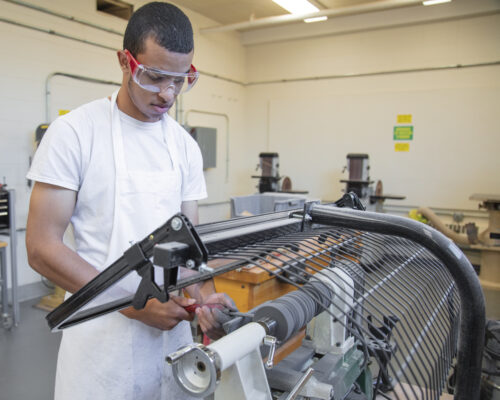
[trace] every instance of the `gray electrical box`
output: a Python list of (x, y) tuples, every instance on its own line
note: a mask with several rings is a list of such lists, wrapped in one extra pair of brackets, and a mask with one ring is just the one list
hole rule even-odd
[(217, 146), (216, 137), (217, 131), (215, 128), (205, 127), (195, 127), (185, 126), (184, 128), (188, 131), (197, 142), (200, 148), (203, 158), (203, 169), (214, 168), (216, 167), (216, 150)]

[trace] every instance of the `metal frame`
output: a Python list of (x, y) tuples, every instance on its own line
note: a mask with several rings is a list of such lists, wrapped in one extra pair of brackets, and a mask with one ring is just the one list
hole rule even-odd
[[(190, 225), (186, 218), (182, 217), (190, 232), (197, 232), (200, 240), (199, 245), (206, 250), (208, 255), (281, 236), (285, 233), (307, 231), (319, 225), (360, 230), (405, 238), (413, 241), (427, 249), (443, 263), (455, 281), (461, 300), (461, 309), (457, 363), (455, 399), (464, 400), (478, 399), (485, 324), (484, 297), (477, 277), (470, 263), (454, 243), (437, 231), (416, 221), (401, 217), (335, 207), (331, 205), (307, 204), (303, 210), (293, 210), (289, 212), (274, 213), (198, 226), (196, 231)], [(64, 328), (95, 317), (133, 304), (134, 296), (78, 313), (79, 308), (108, 287), (120, 277), (138, 268), (127, 264), (125, 255), (118, 260), (54, 311), (47, 316), (48, 324), (55, 330)], [(167, 293), (213, 277), (241, 266), (242, 262), (234, 262), (216, 270), (201, 268), (203, 260), (198, 257), (193, 268), (204, 272), (194, 277), (173, 283), (166, 289), (161, 289)], [(151, 257), (154, 253), (167, 251), (172, 256), (172, 247), (166, 248), (155, 244), (175, 241), (173, 235), (166, 234), (153, 244), (152, 237), (156, 237), (165, 226), (172, 223), (173, 218), (169, 222), (139, 243), (146, 257)], [(182, 250), (174, 254), (178, 265), (186, 264), (189, 259), (184, 253), (187, 246), (176, 246)]]
[[(196, 231), (187, 218), (181, 214), (176, 214), (163, 225), (139, 242), (133, 245), (128, 251), (135, 249), (137, 253), (142, 254), (139, 260), (133, 260), (127, 252), (64, 302), (58, 307), (46, 316), (50, 328), (55, 331), (66, 328), (99, 316), (128, 307), (133, 305), (135, 295), (80, 311), (80, 309), (124, 277), (135, 270), (139, 270), (146, 267), (150, 257), (172, 257), (172, 253), (178, 253), (179, 258), (177, 266), (185, 265), (187, 260), (194, 260), (193, 269), (197, 270), (207, 262), (207, 254), (211, 254), (240, 246), (245, 243), (273, 237), (292, 231), (300, 231), (301, 219), (289, 219), (289, 212), (281, 212), (197, 226)], [(238, 268), (243, 262), (235, 262), (214, 271), (207, 270), (204, 274), (194, 276), (177, 282), (166, 279), (171, 284), (167, 289), (162, 288), (163, 293), (167, 294), (234, 269)], [(174, 249), (162, 247), (162, 243), (177, 243), (181, 240), (192, 240), (195, 236), (201, 254), (195, 255), (196, 251), (190, 255), (182, 257), (183, 247), (178, 246)], [(175, 218), (181, 218), (183, 225), (178, 234), (170, 228)], [(174, 271), (170, 276), (176, 276)]]
[[(5, 247), (2, 251), (2, 265), (1, 276), (0, 276), (2, 284), (2, 297), (1, 297), (3, 308), (2, 318), (4, 319), (3, 323), (4, 327), (8, 329), (14, 326), (18, 326), (20, 321), (20, 312), (18, 292), (17, 261), (17, 233), (15, 213), (15, 189), (8, 189), (8, 207), (9, 229), (0, 231), (0, 235), (5, 235), (9, 237), (11, 277), (11, 288), (12, 316), (7, 312), (8, 306), (8, 297), (7, 262), (5, 255)], [(10, 321), (10, 317), (12, 317), (12, 321)]]
[(423, 246), (441, 260), (455, 280), (462, 302), (457, 362), (456, 385), (454, 399), (459, 400), (468, 400), (479, 399), (479, 389), (481, 377), (481, 367), (485, 329), (485, 305), (483, 293), (477, 276), (471, 264), (454, 243), (441, 233), (418, 222), (410, 219), (378, 213), (366, 212), (322, 206), (318, 205), (313, 207), (310, 212), (311, 217), (314, 222), (323, 224), (403, 237), (411, 240)]

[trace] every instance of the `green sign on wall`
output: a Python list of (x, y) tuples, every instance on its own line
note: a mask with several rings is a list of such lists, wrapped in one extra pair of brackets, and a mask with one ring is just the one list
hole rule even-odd
[(413, 140), (413, 126), (394, 126), (393, 137), (394, 140)]

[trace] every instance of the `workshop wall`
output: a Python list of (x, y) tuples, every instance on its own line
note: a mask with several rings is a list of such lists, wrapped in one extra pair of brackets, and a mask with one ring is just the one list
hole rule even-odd
[[(347, 173), (342, 174), (347, 153), (369, 153), (372, 179), (383, 181), (385, 193), (405, 195), (407, 199), (399, 204), (469, 209), (476, 209), (478, 204), (468, 200), (472, 193), (500, 193), (500, 181), (496, 172), (500, 167), (500, 129), (498, 123), (500, 96), (500, 65), (466, 68), (321, 79), (317, 77), (361, 74), (496, 62), (500, 61), (500, 3), (462, 0), (448, 5), (416, 8), (413, 21), (402, 10), (388, 11), (362, 16), (335, 18), (331, 20), (331, 35), (325, 27), (319, 36), (268, 43), (270, 37), (285, 37), (286, 28), (273, 28), (243, 37), (247, 44), (248, 107), (252, 112), (247, 123), (249, 147), (254, 143), (253, 151), (274, 151), (280, 154), (280, 172), (292, 178), (294, 188), (309, 190), (312, 196), (333, 200), (339, 198), (344, 187), (338, 180), (347, 178)], [(411, 114), (414, 137), (407, 152), (396, 152), (392, 133), (399, 114)], [(446, 6), (450, 15), (458, 15), (420, 24), (417, 19)], [(476, 6), (481, 12), (480, 4), (487, 5), (494, 10), (466, 17), (460, 16), (459, 11), (466, 7)], [(257, 150), (257, 143), (266, 146)], [(380, 28), (384, 23), (393, 27)]]
[[(497, 121), (500, 86), (499, 66), (453, 69), (347, 78), (308, 80), (302, 78), (482, 63), (500, 60), (500, 23), (497, 0), (456, 0), (450, 5), (419, 9), (411, 13), (400, 10), (332, 19), (308, 29), (317, 33), (307, 38), (283, 39), (298, 36), (301, 26), (272, 28), (244, 33), (200, 33), (200, 29), (217, 23), (186, 9), (195, 30), (195, 64), (202, 74), (196, 88), (182, 97), (170, 115), (191, 126), (213, 127), (217, 129), (217, 167), (204, 171), (210, 196), (200, 204), (201, 222), (228, 218), (228, 196), (249, 194), (256, 191), (257, 180), (251, 179), (261, 151), (277, 151), (280, 155), (280, 173), (291, 176), (295, 189), (309, 190), (311, 196), (327, 200), (339, 198), (343, 185), (338, 181), (346, 176), (341, 173), (347, 152), (367, 152), (370, 156), (371, 178), (384, 180), (384, 192), (408, 196), (400, 204), (475, 209), (478, 205), (467, 200), (472, 192), (500, 192), (499, 182), (494, 172), (499, 170), (498, 152), (500, 137)], [(25, 228), (30, 191), (25, 178), (34, 149), (34, 131), (39, 124), (53, 120), (61, 110), (69, 110), (92, 99), (109, 95), (122, 80), (114, 50), (121, 48), (122, 37), (2, 0), (0, 4), (0, 50), (4, 56), (0, 76), (0, 179), (17, 191), (17, 225)], [(95, 11), (95, 0), (38, 0), (35, 5), (123, 32), (126, 21)], [(392, 131), (398, 114), (412, 114), (414, 133), (409, 152), (395, 152)], [(20, 285), (38, 282), (40, 277), (27, 266), (23, 232), (19, 232), (18, 264)], [(464, 4), (487, 4), (497, 12), (479, 10), (473, 18), (459, 16)], [(62, 76), (52, 76), (54, 71), (105, 80), (108, 84), (89, 83)], [(438, 13), (451, 9), (433, 22), (422, 23), (429, 12)], [(295, 82), (257, 84), (264, 80), (300, 79)], [(147, 1), (135, 1), (136, 8)]]
[[(18, 231), (18, 283), (24, 287), (37, 285), (41, 277), (28, 266), (24, 241), (29, 198), (31, 190), (25, 178), (31, 157), (35, 151), (34, 136), (37, 125), (56, 119), (58, 114), (94, 99), (110, 95), (120, 84), (122, 75), (116, 57), (116, 50), (122, 48), (122, 37), (126, 24), (125, 20), (95, 11), (95, 0), (41, 0), (28, 3), (119, 32), (114, 34), (10, 2), (0, 1), (0, 37), (0, 49), (3, 59), (0, 69), (0, 85), (2, 92), (0, 99), (0, 180), (17, 191), (16, 212)], [(237, 166), (241, 157), (233, 157), (240, 147), (237, 140), (244, 128), (244, 86), (209, 76), (210, 75), (230, 76), (237, 81), (244, 81), (244, 49), (235, 33), (219, 34), (206, 38), (199, 35), (197, 28), (215, 23), (185, 9), (195, 28), (195, 54), (194, 63), (203, 73), (194, 91), (184, 94), (178, 110), (172, 110), (171, 115), (193, 126), (217, 127), (217, 168), (205, 171), (210, 196), (204, 203), (217, 204), (205, 206), (210, 215), (203, 218), (228, 218), (229, 207), (218, 208), (217, 203), (227, 199), (232, 190), (231, 185), (241, 177), (243, 168)], [(55, 74), (56, 72), (101, 80), (110, 84), (93, 83)], [(147, 1), (135, 1), (135, 9)]]
[[(49, 34), (44, 31), (51, 30), (56, 32), (107, 46), (119, 48), (120, 37), (82, 25), (3, 1), (0, 5), (2, 17), (11, 23), (0, 22), (0, 49), (4, 60), (0, 67), (0, 84), (2, 88), (2, 95), (0, 99), (0, 175), (10, 187), (16, 190), (16, 216), (18, 229), (25, 229), (29, 198), (31, 190), (25, 178), (31, 157), (35, 152), (34, 135), (37, 126), (47, 121), (46, 108), (45, 85), (51, 73), (58, 71), (109, 80), (120, 80), (119, 70), (116, 64), (114, 51)], [(54, 119), (59, 110), (70, 109), (89, 100), (89, 93), (77, 91), (73, 81), (57, 77), (48, 81), (52, 92), (49, 100), (50, 120)], [(91, 2), (40, 1), (36, 5), (70, 15), (78, 15), (80, 19), (90, 20), (98, 24), (122, 31), (124, 26), (121, 20), (92, 12)], [(18, 276), (20, 285), (39, 281), (39, 275), (32, 271), (27, 264), (24, 242), (25, 238), (23, 230), (18, 235)], [(94, 84), (96, 92), (91, 94), (93, 98), (105, 95), (110, 89), (97, 91)]]

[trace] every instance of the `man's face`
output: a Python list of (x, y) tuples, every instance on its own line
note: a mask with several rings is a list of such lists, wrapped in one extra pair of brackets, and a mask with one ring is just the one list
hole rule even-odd
[[(131, 72), (129, 64), (126, 85), (126, 89), (129, 96), (124, 96), (118, 100), (120, 109), (136, 119), (147, 122), (154, 122), (160, 120), (163, 114), (169, 111), (174, 103), (177, 96), (172, 89), (165, 89), (158, 93), (155, 93), (142, 88), (134, 81)], [(145, 43), (145, 52), (136, 55), (136, 61), (145, 66), (171, 72), (184, 73), (189, 72), (192, 61), (193, 52), (186, 54), (171, 52), (155, 42), (154, 38), (148, 38)]]

